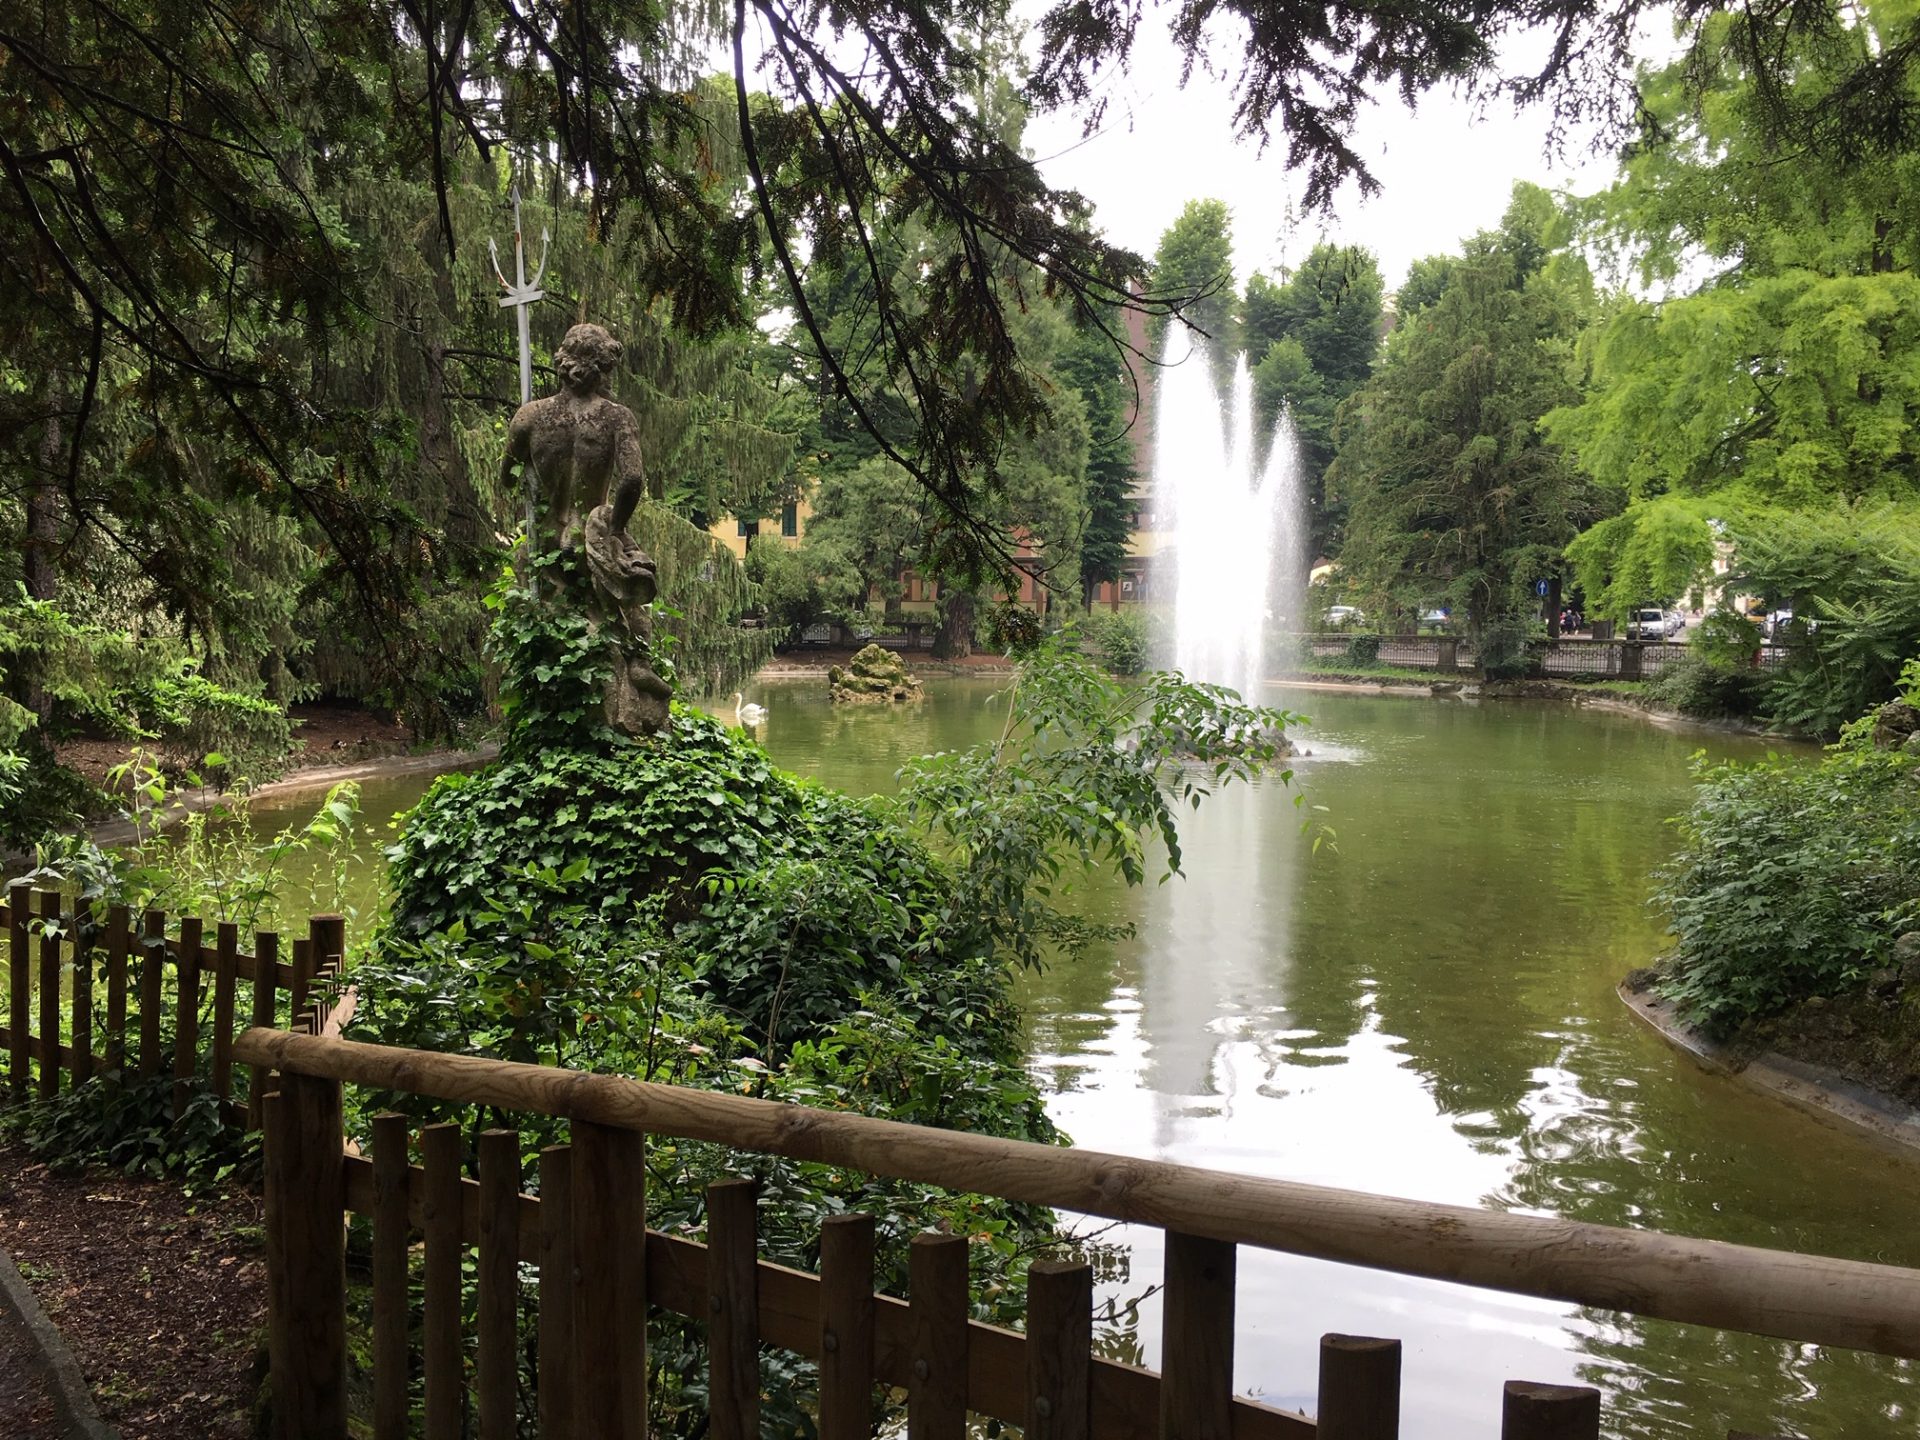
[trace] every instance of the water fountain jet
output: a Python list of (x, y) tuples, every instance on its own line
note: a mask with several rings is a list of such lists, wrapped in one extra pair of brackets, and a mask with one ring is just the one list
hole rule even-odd
[(1304, 629), (1306, 515), (1298, 444), (1290, 416), (1282, 412), (1262, 456), (1257, 453), (1251, 376), (1244, 357), (1237, 357), (1225, 402), (1214, 384), (1214, 370), (1204, 343), (1177, 326), (1169, 328), (1158, 375), (1153, 476), (1156, 499), (1173, 535), (1173, 665), (1190, 679), (1232, 687), (1249, 703), (1258, 703), (1258, 686), (1267, 669), (1266, 638), (1269, 620)]

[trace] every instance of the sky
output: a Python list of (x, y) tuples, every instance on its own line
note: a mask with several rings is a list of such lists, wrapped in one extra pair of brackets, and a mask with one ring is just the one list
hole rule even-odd
[[(1285, 167), (1283, 140), (1262, 153), (1251, 143), (1234, 143), (1229, 88), (1198, 71), (1182, 90), (1177, 53), (1149, 8), (1128, 74), (1108, 83), (1109, 105), (1101, 132), (1083, 141), (1080, 117), (1064, 113), (1030, 117), (1024, 139), (1049, 184), (1086, 194), (1108, 239), (1151, 258), (1162, 233), (1191, 199), (1220, 198), (1232, 209), (1236, 279), (1242, 286), (1252, 272), (1298, 264), (1319, 239), (1362, 245), (1377, 255), (1390, 290), (1398, 286), (1413, 259), (1454, 250), (1463, 237), (1498, 223), (1516, 178), (1583, 193), (1603, 187), (1613, 175), (1612, 156), (1591, 154), (1594, 131), (1574, 131), (1559, 159), (1545, 153), (1546, 112), (1537, 108), (1517, 115), (1505, 100), (1483, 109), (1457, 93), (1435, 89), (1412, 111), (1391, 92), (1360, 115), (1353, 148), (1368, 162), (1383, 191), (1366, 200), (1350, 184), (1337, 196), (1332, 215), (1299, 215), (1302, 179)], [(1520, 61), (1539, 49), (1532, 37), (1521, 37), (1504, 52)], [(1026, 0), (1018, 8), (1038, 15), (1040, 0)]]

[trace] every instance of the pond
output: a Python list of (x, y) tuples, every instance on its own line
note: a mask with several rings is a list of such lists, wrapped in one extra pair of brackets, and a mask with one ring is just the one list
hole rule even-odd
[[(1315, 855), (1288, 790), (1275, 780), (1217, 797), (1183, 823), (1187, 876), (1137, 891), (1095, 880), (1081, 901), (1092, 914), (1135, 924), (1135, 939), (1021, 980), (1035, 1070), (1058, 1122), (1081, 1146), (1287, 1179), (1920, 1267), (1920, 1174), (1913, 1162), (1699, 1069), (1635, 1020), (1614, 992), (1618, 978), (1656, 953), (1662, 927), (1645, 903), (1649, 874), (1674, 844), (1666, 819), (1687, 803), (1690, 755), (1758, 755), (1762, 743), (1557, 706), (1277, 690), (1263, 698), (1312, 716), (1295, 777), (1336, 833)], [(1900, 1364), (1246, 1250), (1241, 1254), (1235, 1384), (1275, 1404), (1312, 1409), (1318, 1336), (1330, 1330), (1403, 1339), (1406, 1433), (1443, 1439), (1498, 1434), (1501, 1382), (1514, 1378), (1600, 1385), (1614, 1436), (1723, 1436), (1731, 1429), (1831, 1437), (1910, 1432), (1919, 1406)], [(778, 763), (853, 792), (886, 792), (905, 758), (987, 738), (1000, 722), (994, 681), (931, 680), (924, 701), (898, 711), (830, 707), (818, 681), (766, 681), (755, 696), (770, 712), (762, 737)], [(1158, 1232), (1123, 1229), (1101, 1287), (1115, 1357), (1151, 1362), (1158, 1352)], [(366, 788), (368, 818), (383, 821), (421, 790), (414, 778)]]

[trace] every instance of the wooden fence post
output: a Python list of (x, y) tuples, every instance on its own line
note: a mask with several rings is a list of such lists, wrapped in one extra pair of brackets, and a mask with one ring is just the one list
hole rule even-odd
[(873, 1431), (874, 1285), (874, 1229), (871, 1215), (846, 1213), (823, 1220), (821, 1227), (819, 1410), (819, 1440), (867, 1440)]
[(515, 1440), (517, 1433), (517, 1335), (519, 1244), (520, 1139), (517, 1130), (490, 1129), (482, 1133), (479, 1144), (479, 1216), (476, 1321), (477, 1341), (476, 1364), (480, 1440)]
[(29, 1081), (31, 972), (29, 954), (30, 910), (33, 892), (31, 882), (17, 879), (8, 886), (9, 922), (9, 1084), (14, 1101), (26, 1099)]
[(383, 1112), (372, 1120), (374, 1195), (372, 1222), (373, 1426), (375, 1440), (407, 1440), (409, 1412), (409, 1208), (408, 1121), (404, 1115)]
[(224, 921), (217, 926), (215, 960), (214, 1005), (211, 1075), (213, 1088), (224, 1108), (231, 1095), (231, 1057), (237, 976), (238, 936), (236, 923)]
[(83, 911), (84, 900), (76, 900), (72, 936), (70, 1015), (72, 1050), (71, 1086), (76, 1088), (91, 1081), (93, 1070), (93, 953), (95, 932), (94, 915), (90, 908)]
[(751, 1180), (734, 1179), (713, 1183), (707, 1188), (709, 1323), (709, 1417), (712, 1440), (758, 1440), (760, 1390), (757, 1231), (757, 1185)]
[(41, 934), (39, 944), (38, 1008), (41, 1055), (38, 1077), (38, 1095), (45, 1100), (58, 1095), (60, 1070), (60, 926), (62, 897), (58, 891), (48, 890), (40, 894)]
[(1512, 1381), (1504, 1386), (1501, 1440), (1596, 1440), (1600, 1433), (1600, 1396), (1597, 1389)]
[[(309, 977), (321, 975), (336, 978), (344, 966), (345, 934), (345, 916), (335, 913), (323, 913), (310, 916), (309, 931), (311, 955)], [(322, 1026), (316, 1022), (313, 1033), (319, 1033)], [(309, 996), (310, 999), (323, 1000), (323, 996)]]
[(180, 921), (179, 957), (176, 969), (176, 1029), (173, 1060), (173, 1085), (172, 1112), (175, 1120), (181, 1119), (186, 1110), (197, 1065), (199, 1041), (199, 996), (203, 931), (203, 923), (198, 917), (183, 917)]
[(462, 1272), (465, 1248), (461, 1236), (462, 1216), (461, 1127), (456, 1123), (427, 1125), (421, 1132), (424, 1170), (425, 1275), (423, 1289), (423, 1357), (426, 1440), (460, 1440), (464, 1430), (465, 1387), (462, 1348)]
[(270, 1237), (268, 1264), (279, 1272), (269, 1279), (269, 1325), (276, 1435), (283, 1440), (346, 1440), (347, 1430), (342, 1093), (338, 1082), (289, 1072), (283, 1078), (266, 1147), (266, 1185)]
[(1090, 1266), (1074, 1262), (1037, 1260), (1029, 1268), (1025, 1344), (1028, 1370), (1026, 1440), (1088, 1440), (1090, 1433), (1091, 1361), (1092, 1328), (1091, 1317), (1092, 1282)]
[(309, 991), (313, 974), (312, 943), (309, 938), (296, 938), (292, 944), (292, 965), (293, 973), (290, 987), (289, 1031), (299, 1032), (306, 1028), (308, 1017), (306, 1013)]
[(1322, 1336), (1319, 1360), (1317, 1440), (1398, 1440), (1401, 1346), (1399, 1340), (1329, 1334)]
[(152, 1077), (159, 1072), (163, 973), (166, 955), (166, 918), (163, 912), (148, 910), (143, 916), (139, 994), (139, 1025), (140, 1047), (138, 1074), (143, 1081)]
[(564, 1144), (543, 1148), (540, 1157), (540, 1211), (538, 1371), (539, 1434), (542, 1440), (572, 1440), (574, 1408), (572, 1402), (574, 1274), (573, 1242), (572, 1149)]
[(1163, 1440), (1230, 1440), (1231, 1418), (1236, 1247), (1228, 1242), (1204, 1239), (1171, 1230), (1166, 1232), (1159, 1432)]
[(114, 904), (108, 911), (107, 983), (107, 1034), (105, 1058), (107, 1070), (113, 1074), (116, 1084), (123, 1079), (126, 1060), (128, 961), (132, 937), (131, 930), (132, 919), (129, 907)]
[(969, 1284), (968, 1243), (966, 1236), (929, 1232), (914, 1236), (910, 1250), (909, 1294), (912, 1337), (908, 1391), (908, 1440), (963, 1440), (967, 1433)]
[(576, 1366), (573, 1389), (575, 1433), (582, 1440), (645, 1440), (646, 1398), (645, 1170), (644, 1137), (640, 1132), (575, 1120), (572, 1129), (573, 1150), (574, 1352)]
[[(253, 1026), (270, 1029), (277, 1025), (275, 996), (278, 974), (278, 934), (273, 932), (256, 932), (254, 944), (254, 991), (251, 1015)], [(268, 1090), (268, 1068), (254, 1064), (249, 1071), (249, 1126), (256, 1129), (262, 1124), (261, 1104)]]

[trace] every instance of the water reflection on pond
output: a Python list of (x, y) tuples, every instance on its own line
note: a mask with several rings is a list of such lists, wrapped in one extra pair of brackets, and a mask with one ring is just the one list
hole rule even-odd
[[(1297, 775), (1337, 830), (1337, 848), (1312, 855), (1290, 792), (1274, 781), (1218, 798), (1184, 822), (1187, 878), (1134, 891), (1095, 881), (1083, 902), (1104, 917), (1135, 921), (1135, 940), (1022, 980), (1034, 1065), (1058, 1121), (1083, 1146), (1283, 1178), (1920, 1266), (1920, 1168), (1699, 1070), (1641, 1027), (1614, 995), (1617, 978), (1655, 953), (1660, 925), (1645, 904), (1648, 874), (1673, 844), (1664, 820), (1686, 804), (1689, 754), (1759, 754), (1759, 741), (1658, 729), (1635, 718), (1539, 706), (1277, 691), (1265, 698), (1311, 714), (1314, 754)], [(1497, 1434), (1500, 1384), (1509, 1378), (1601, 1384), (1613, 1435), (1721, 1437), (1729, 1428), (1830, 1437), (1911, 1432), (1917, 1407), (1905, 1367), (1890, 1361), (1746, 1338), (1252, 1251), (1241, 1253), (1236, 1384), (1275, 1403), (1311, 1408), (1318, 1335), (1333, 1330), (1403, 1338), (1406, 1433), (1444, 1439)], [(984, 739), (1001, 720), (991, 681), (931, 681), (926, 700), (897, 712), (830, 707), (821, 682), (765, 682), (752, 697), (771, 711), (761, 735), (778, 763), (854, 792), (884, 792), (907, 757)], [(1101, 1286), (1119, 1318), (1115, 1351), (1151, 1362), (1158, 1349), (1158, 1233), (1124, 1231), (1127, 1260)], [(418, 793), (405, 785), (366, 797), (370, 818)]]

